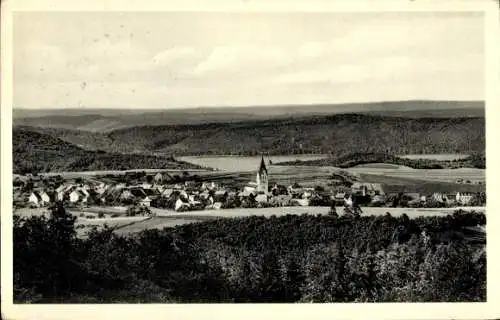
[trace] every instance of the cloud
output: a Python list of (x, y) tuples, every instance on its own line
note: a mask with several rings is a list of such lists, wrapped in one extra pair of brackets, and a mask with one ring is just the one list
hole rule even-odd
[(186, 59), (196, 55), (195, 49), (191, 47), (175, 47), (157, 53), (152, 59), (152, 62), (156, 65), (169, 65), (173, 62), (178, 62), (176, 61)]
[(192, 72), (197, 75), (204, 75), (212, 73), (235, 73), (243, 71), (253, 71), (260, 70), (271, 67), (286, 65), (291, 62), (285, 51), (283, 49), (271, 47), (260, 47), (242, 44), (221, 46), (214, 48), (206, 60), (197, 65)]
[[(140, 32), (131, 30), (125, 35), (100, 38), (94, 33), (76, 29), (76, 35), (42, 41), (34, 33), (28, 41), (18, 41), (14, 48), (16, 105), (35, 106), (40, 104), (49, 105), (123, 106), (148, 105), (154, 107), (192, 105), (259, 104), (351, 100), (361, 97), (367, 100), (400, 98), (405, 96), (440, 97), (444, 99), (468, 95), (470, 99), (481, 99), (484, 77), (484, 39), (480, 36), (483, 26), (480, 18), (471, 24), (461, 18), (420, 18), (416, 15), (377, 17), (365, 20), (362, 14), (354, 18), (333, 22), (325, 20), (313, 26), (322, 26), (323, 32), (316, 27), (302, 33), (283, 35), (283, 26), (273, 29), (274, 18), (270, 16), (265, 35), (258, 33), (236, 37), (236, 32), (220, 32), (212, 38), (192, 32), (183, 37), (175, 37), (175, 41), (160, 33), (155, 36), (139, 36)], [(228, 27), (222, 24), (216, 28)], [(136, 37), (127, 36), (133, 32)]]

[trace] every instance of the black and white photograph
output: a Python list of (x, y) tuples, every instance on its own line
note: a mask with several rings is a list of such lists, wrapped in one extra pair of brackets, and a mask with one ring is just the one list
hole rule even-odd
[(486, 12), (478, 10), (289, 11), (285, 10), (53, 11), (21, 11), (12, 13), (12, 139), (11, 178), (6, 187), (13, 200), (2, 213), (2, 229), (7, 213), (12, 219), (12, 304), (270, 304), (487, 302), (487, 215), (486, 142), (487, 53)]

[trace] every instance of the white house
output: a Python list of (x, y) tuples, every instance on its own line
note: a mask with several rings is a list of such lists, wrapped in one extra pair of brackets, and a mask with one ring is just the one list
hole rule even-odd
[(38, 207), (40, 206), (44, 206), (50, 203), (50, 198), (48, 194), (44, 191), (33, 191), (30, 195), (28, 199), (29, 203), (30, 203)]
[(154, 179), (155, 182), (158, 183), (162, 183), (163, 179), (163, 175), (162, 174), (158, 172), (155, 176)]
[(75, 203), (79, 202), (86, 203), (88, 199), (89, 195), (89, 193), (83, 188), (78, 188), (74, 190), (69, 194), (69, 199), (71, 203)]
[(256, 201), (260, 203), (267, 202), (268, 202), (268, 196), (265, 194), (258, 194), (255, 198)]
[(176, 202), (175, 205), (175, 211), (178, 211), (182, 209), (187, 209), (189, 208), (189, 204), (185, 202), (179, 197)]
[(147, 195), (144, 199), (140, 200), (140, 204), (144, 206), (149, 207), (151, 206), (151, 201), (152, 201)]
[(463, 193), (457, 192), (456, 197), (456, 202), (460, 204), (465, 205), (469, 204), (472, 200), (473, 198), (473, 194), (471, 193)]
[(41, 199), (38, 196), (35, 192), (32, 192), (29, 197), (28, 199), (29, 203), (35, 206), (40, 206)]
[(346, 199), (345, 200), (345, 206), (352, 207), (353, 205), (353, 203), (352, 196), (350, 196)]
[(310, 199), (294, 199), (294, 201), (295, 201), (301, 206), (309, 206), (310, 202)]

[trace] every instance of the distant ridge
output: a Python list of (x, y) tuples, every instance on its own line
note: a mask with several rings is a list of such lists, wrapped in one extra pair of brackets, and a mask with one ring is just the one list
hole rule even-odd
[(140, 125), (104, 132), (96, 132), (58, 128), (45, 128), (30, 126), (17, 126), (17, 128), (50, 136), (72, 144), (86, 150), (126, 153), (169, 155), (176, 157), (182, 155), (218, 155), (222, 154), (241, 155), (257, 155), (263, 153), (275, 155), (290, 154), (326, 153), (341, 156), (356, 152), (367, 153), (373, 152), (395, 154), (440, 154), (459, 153), (468, 154), (485, 151), (485, 117), (402, 117), (355, 113), (344, 113), (329, 115), (306, 115), (279, 119), (251, 120), (235, 122), (220, 122), (167, 125)]
[(364, 113), (385, 116), (410, 117), (414, 118), (425, 117), (484, 117), (484, 101), (437, 101), (415, 100), (413, 101), (401, 101), (362, 103), (299, 105), (228, 107), (198, 107), (181, 109), (179, 108), (162, 110), (148, 109), (62, 109), (35, 109), (13, 108), (13, 120), (15, 126), (28, 126), (46, 128), (59, 128), (74, 129), (93, 132), (107, 132), (118, 129), (137, 126), (218, 123), (235, 122), (309, 116), (314, 115), (327, 115), (343, 113)]

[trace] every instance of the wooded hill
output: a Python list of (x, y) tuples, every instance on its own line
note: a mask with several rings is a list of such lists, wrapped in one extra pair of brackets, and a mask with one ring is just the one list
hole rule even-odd
[(170, 157), (163, 157), (147, 155), (110, 153), (102, 151), (88, 151), (55, 137), (37, 132), (17, 128), (13, 130), (13, 172), (21, 174), (39, 172), (62, 171), (82, 171), (105, 170), (126, 170), (138, 168), (185, 169), (194, 168), (199, 168), (198, 166), (188, 163), (177, 161)]
[(139, 126), (116, 130), (106, 133), (96, 133), (65, 129), (25, 128), (47, 134), (90, 150), (102, 150), (115, 153), (156, 153), (176, 156), (185, 155), (218, 155), (222, 154), (257, 155), (263, 152), (273, 155), (311, 153), (328, 153), (336, 157), (357, 153), (415, 154), (460, 153), (470, 154), (485, 151), (485, 117), (442, 118), (427, 118), (390, 117), (384, 116), (356, 114), (337, 114), (328, 116), (313, 116), (253, 121), (183, 125)]
[(474, 154), (464, 159), (450, 160), (450, 161), (427, 159), (408, 159), (388, 154), (380, 153), (353, 153), (348, 155), (335, 158), (333, 157), (323, 159), (303, 161), (299, 160), (295, 161), (276, 163), (276, 165), (287, 165), (322, 166), (332, 166), (342, 168), (349, 168), (364, 164), (375, 163), (380, 163), (391, 164), (410, 167), (416, 169), (440, 169), (471, 168), (476, 168), (485, 169), (485, 155), (480, 153)]

